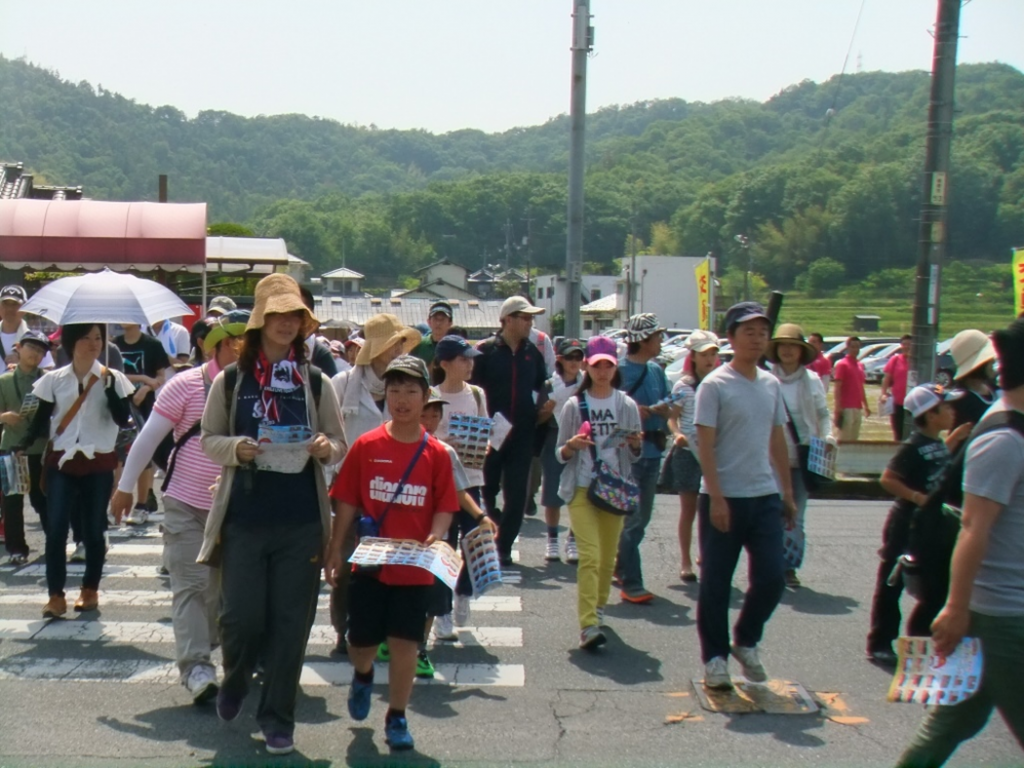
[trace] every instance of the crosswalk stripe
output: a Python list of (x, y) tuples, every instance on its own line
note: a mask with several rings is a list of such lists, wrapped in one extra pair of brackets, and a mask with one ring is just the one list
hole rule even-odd
[[(169, 623), (153, 622), (58, 620), (32, 619), (0, 619), (0, 639), (11, 640), (32, 640), (97, 642), (136, 644), (158, 644), (174, 642), (173, 628)], [(458, 641), (444, 644), (454, 647), (523, 647), (523, 636), (521, 627), (457, 627)], [(310, 633), (309, 644), (332, 646), (336, 643), (337, 633), (331, 625), (315, 625)]]
[[(131, 565), (133, 566), (104, 564), (103, 578), (160, 578), (159, 567), (155, 566)], [(30, 577), (37, 578), (46, 576), (46, 565), (41, 563), (23, 567), (13, 573), (13, 577)], [(69, 563), (66, 571), (70, 575), (82, 575), (85, 571), (85, 565), (81, 563)]]
[[(100, 594), (101, 604), (140, 607), (171, 606), (171, 592), (164, 590), (109, 590), (101, 589)], [(486, 595), (472, 599), (471, 606), (472, 612), (522, 612), (522, 598), (518, 596), (503, 596)], [(0, 604), (9, 605), (42, 605), (45, 601), (45, 594), (38, 590), (28, 592), (14, 592), (6, 591), (0, 594)], [(329, 602), (329, 592), (325, 590), (319, 594), (319, 603), (321, 608), (326, 608)]]
[[(131, 660), (48, 658), (9, 659), (0, 664), (0, 680), (57, 680), (79, 682), (143, 683), (176, 684), (180, 678), (176, 664), (151, 660)], [(525, 667), (518, 664), (442, 664), (435, 664), (435, 677), (431, 680), (417, 679), (416, 685), (438, 685), (480, 687), (523, 687), (525, 683)], [(346, 662), (308, 662), (303, 665), (300, 679), (302, 686), (348, 685), (352, 677), (352, 666)], [(387, 674), (377, 674), (377, 684), (382, 686), (387, 684)]]

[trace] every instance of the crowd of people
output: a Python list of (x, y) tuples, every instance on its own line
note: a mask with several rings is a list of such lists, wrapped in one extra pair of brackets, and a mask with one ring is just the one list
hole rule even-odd
[[(225, 722), (239, 717), (257, 669), (262, 679), (256, 717), (271, 755), (293, 751), (298, 680), (324, 574), (339, 656), (348, 656), (354, 671), (348, 694), (348, 714), (358, 722), (370, 716), (375, 661), (389, 662), (385, 740), (395, 751), (414, 747), (406, 712), (416, 677), (433, 676), (426, 638), (450, 639), (468, 622), (474, 588), (464, 565), (453, 590), (424, 569), (401, 565), (355, 568), (348, 562), (361, 538), (371, 536), (458, 545), (477, 525), (492, 529), (501, 566), (511, 566), (515, 542), (539, 488), (546, 530), (545, 560), (575, 564), (579, 647), (593, 652), (606, 642), (604, 627), (613, 587), (622, 602), (640, 606), (658, 599), (645, 583), (640, 548), (660, 489), (679, 495), (679, 579), (698, 584), (697, 626), (707, 689), (732, 689), (731, 658), (749, 683), (769, 680), (758, 646), (786, 587), (798, 589), (806, 547), (804, 520), (809, 496), (821, 479), (808, 462), (812, 441), (832, 449), (859, 436), (863, 416), (870, 415), (857, 337), (848, 338), (844, 357), (831, 365), (820, 335), (774, 321), (756, 302), (740, 302), (725, 312), (723, 340), (703, 329), (687, 337), (684, 375), (671, 387), (660, 360), (665, 329), (650, 312), (628, 318), (625, 354), (607, 336), (553, 341), (532, 327), (539, 309), (518, 295), (503, 302), (498, 333), (474, 345), (456, 325), (450, 302), (432, 303), (424, 334), (381, 312), (345, 342), (318, 339), (312, 296), (286, 275), (270, 275), (257, 285), (251, 312), (217, 296), (190, 332), (167, 320), (146, 331), (128, 324), (109, 348), (104, 324), (64, 325), (54, 339), (24, 326), (18, 309), (27, 297), (18, 285), (0, 289), (0, 341), (10, 370), (0, 377), (0, 451), (27, 455), (32, 502), (46, 534), (47, 619), (66, 616), (67, 533), (80, 545), (85, 572), (74, 610), (83, 614), (99, 607), (108, 520), (141, 526), (154, 509), (154, 467), (162, 471), (164, 566), (170, 578), (176, 658), (181, 681), (198, 704), (212, 699)], [(1024, 738), (1024, 702), (1013, 675), (1024, 629), (1024, 319), (1001, 332), (962, 331), (952, 342), (957, 387), (909, 386), (909, 337), (884, 371), (881, 402), (889, 408), (894, 439), (902, 438), (907, 414), (914, 427), (883, 473), (881, 485), (897, 499), (885, 524), (866, 651), (871, 662), (893, 665), (904, 581), (919, 601), (904, 633), (934, 637), (939, 653), (949, 654), (968, 631), (985, 642), (985, 673), (977, 696), (931, 713), (900, 764), (938, 765), (998, 707), (1019, 740)], [(476, 464), (448, 443), (455, 415), (492, 418), (508, 425), (507, 438)], [(27, 562), (23, 495), (2, 497), (7, 550), (14, 565)], [(742, 551), (749, 560), (749, 586), (730, 632), (729, 593)], [(32, 416), (20, 415), (29, 392), (38, 402)], [(224, 661), (219, 682), (212, 654), (218, 646)], [(948, 509), (963, 510), (959, 524), (950, 528)], [(718, 353), (728, 341), (732, 358), (722, 364)]]

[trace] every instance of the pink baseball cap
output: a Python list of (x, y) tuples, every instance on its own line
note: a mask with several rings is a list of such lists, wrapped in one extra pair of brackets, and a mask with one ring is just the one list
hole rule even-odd
[(611, 338), (603, 336), (593, 336), (588, 341), (586, 347), (586, 359), (588, 364), (592, 365), (602, 360), (606, 360), (618, 366), (617, 344)]

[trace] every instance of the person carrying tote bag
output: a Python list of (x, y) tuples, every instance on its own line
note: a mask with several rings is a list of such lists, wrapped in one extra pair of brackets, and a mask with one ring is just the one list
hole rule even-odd
[[(618, 389), (619, 377), (615, 342), (605, 337), (593, 337), (587, 342), (586, 355), (588, 368), (577, 394), (566, 402), (559, 417), (556, 457), (565, 465), (558, 492), (560, 497), (567, 500), (572, 528), (576, 538), (579, 555), (577, 570), (578, 616), (581, 630), (579, 647), (592, 650), (607, 641), (601, 629), (610, 592), (619, 538), (625, 518), (625, 510), (607, 511), (593, 501), (591, 492), (595, 475), (600, 474), (602, 464), (621, 480), (631, 478), (631, 465), (640, 458), (642, 445), (642, 427), (638, 407), (630, 397)], [(622, 440), (606, 444), (614, 433), (627, 435)]]

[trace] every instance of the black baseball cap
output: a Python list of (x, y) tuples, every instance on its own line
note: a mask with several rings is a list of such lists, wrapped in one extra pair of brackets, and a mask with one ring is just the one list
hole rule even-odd
[(428, 318), (433, 316), (434, 314), (441, 313), (445, 314), (449, 319), (453, 319), (453, 310), (451, 305), (448, 301), (440, 300), (434, 302), (430, 307), (428, 313)]
[(40, 331), (34, 330), (29, 330), (22, 335), (17, 343), (22, 346), (28, 343), (35, 344), (41, 347), (48, 352), (52, 350), (52, 345), (47, 335)]
[(765, 308), (759, 303), (755, 302), (740, 302), (730, 307), (726, 312), (725, 323), (727, 331), (731, 333), (740, 324), (756, 319), (763, 319), (771, 323), (770, 319), (766, 312)]
[(581, 355), (585, 355), (585, 348), (583, 343), (578, 339), (570, 338), (566, 338), (559, 343), (557, 354), (561, 356), (565, 356), (573, 352), (578, 351)]

